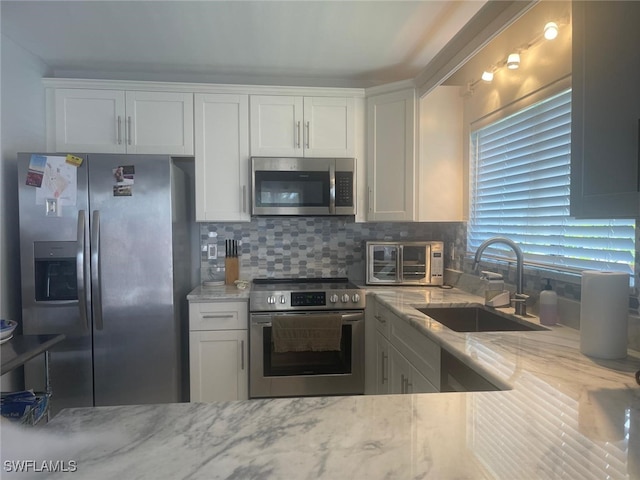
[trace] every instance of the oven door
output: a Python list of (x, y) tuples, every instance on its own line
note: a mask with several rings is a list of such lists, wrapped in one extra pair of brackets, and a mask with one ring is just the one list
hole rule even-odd
[(329, 215), (335, 213), (335, 161), (331, 159), (282, 158), (252, 157), (252, 215)]
[[(363, 311), (327, 312), (317, 312), (267, 313), (252, 313), (250, 321), (250, 381), (249, 390), (251, 398), (298, 396), (364, 394), (364, 315)], [(272, 335), (273, 331), (272, 321), (276, 316), (301, 315), (310, 317), (317, 316), (325, 316), (329, 314), (341, 315), (342, 319), (342, 332), (339, 350), (325, 351), (291, 351), (279, 353), (275, 351)]]

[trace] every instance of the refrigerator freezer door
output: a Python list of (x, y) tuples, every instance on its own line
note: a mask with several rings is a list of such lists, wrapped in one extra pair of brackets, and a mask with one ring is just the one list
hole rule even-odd
[[(52, 350), (49, 367), (52, 391), (51, 408), (54, 415), (63, 407), (93, 406), (92, 349), (90, 318), (86, 315), (90, 305), (86, 284), (89, 272), (84, 258), (88, 251), (88, 225), (87, 163), (85, 157), (79, 167), (67, 163), (64, 155), (41, 155), (47, 157), (47, 166), (42, 175), (40, 188), (32, 185), (33, 167), (37, 165), (30, 154), (20, 153), (18, 159), (20, 246), (22, 289), (22, 326), (24, 334), (44, 334), (63, 333), (67, 338)], [(32, 360), (25, 365), (25, 386), (37, 390), (44, 390), (44, 365), (41, 358)]]
[(94, 342), (95, 405), (106, 405), (172, 402), (180, 401), (179, 325), (175, 315), (173, 298), (171, 160), (164, 156), (140, 155), (115, 156), (93, 154), (90, 159), (89, 171), (91, 223), (91, 242)]

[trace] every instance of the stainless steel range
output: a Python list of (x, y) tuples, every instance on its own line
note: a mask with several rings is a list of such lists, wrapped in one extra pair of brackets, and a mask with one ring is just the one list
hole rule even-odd
[(249, 390), (251, 398), (268, 397), (364, 394), (364, 324), (365, 292), (344, 278), (318, 278), (274, 279), (254, 279), (250, 296), (250, 379)]

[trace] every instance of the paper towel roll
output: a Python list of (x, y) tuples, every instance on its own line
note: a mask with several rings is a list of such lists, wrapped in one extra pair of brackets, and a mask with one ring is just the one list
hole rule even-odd
[(583, 354), (602, 359), (615, 359), (627, 357), (628, 333), (629, 274), (617, 272), (604, 272), (584, 271), (582, 276), (580, 327), (580, 349)]

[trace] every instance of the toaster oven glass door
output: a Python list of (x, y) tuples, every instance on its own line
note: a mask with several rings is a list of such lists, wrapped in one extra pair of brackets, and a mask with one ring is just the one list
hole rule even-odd
[(429, 273), (430, 269), (429, 258), (430, 260), (430, 247), (422, 245), (404, 245), (402, 248), (402, 274), (404, 282), (413, 283), (429, 283), (430, 279)]
[(400, 260), (400, 246), (396, 245), (370, 245), (368, 254), (369, 256), (369, 266), (368, 279), (369, 283), (398, 283), (400, 280), (399, 264)]

